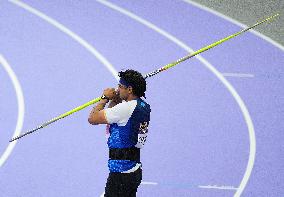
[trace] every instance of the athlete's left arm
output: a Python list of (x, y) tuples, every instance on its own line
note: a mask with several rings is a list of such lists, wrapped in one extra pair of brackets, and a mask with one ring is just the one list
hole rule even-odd
[(103, 91), (103, 95), (105, 95), (108, 99), (101, 99), (99, 103), (93, 108), (89, 116), (88, 121), (89, 123), (94, 125), (101, 124), (108, 124), (105, 114), (105, 111), (103, 110), (105, 106), (109, 101), (110, 98), (110, 100), (114, 99), (116, 97), (117, 93), (114, 88), (108, 88)]
[(103, 110), (105, 106), (108, 102), (108, 100), (106, 99), (101, 99), (101, 101), (94, 107), (90, 113), (88, 120), (89, 123), (93, 125), (104, 124), (108, 124), (105, 114), (105, 111)]

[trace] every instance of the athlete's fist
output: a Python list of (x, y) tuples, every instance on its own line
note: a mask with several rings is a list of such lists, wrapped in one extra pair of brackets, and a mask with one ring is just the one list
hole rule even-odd
[(114, 99), (117, 95), (117, 93), (114, 88), (108, 88), (103, 91), (103, 95), (104, 95), (110, 99), (110, 100)]

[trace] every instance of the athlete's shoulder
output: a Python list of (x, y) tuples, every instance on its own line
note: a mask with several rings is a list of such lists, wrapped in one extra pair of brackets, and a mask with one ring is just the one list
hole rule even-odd
[(137, 101), (139, 106), (141, 106), (141, 107), (149, 110), (150, 112), (151, 110), (150, 104), (143, 99), (141, 98), (140, 97)]

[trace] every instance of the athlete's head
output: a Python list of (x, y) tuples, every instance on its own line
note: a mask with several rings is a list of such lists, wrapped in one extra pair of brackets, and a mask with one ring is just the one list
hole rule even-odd
[(119, 72), (118, 77), (119, 75), (120, 79), (118, 87), (118, 91), (121, 99), (126, 100), (130, 96), (145, 97), (146, 86), (146, 82), (142, 74), (137, 71), (129, 69), (128, 70)]

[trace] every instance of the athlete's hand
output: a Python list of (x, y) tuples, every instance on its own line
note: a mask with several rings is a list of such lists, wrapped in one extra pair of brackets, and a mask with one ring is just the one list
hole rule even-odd
[(116, 94), (114, 98), (111, 100), (117, 104), (121, 103), (122, 102), (122, 98), (121, 100), (118, 90), (116, 90)]
[(103, 94), (111, 100), (115, 98), (116, 98), (117, 94), (117, 93), (114, 88), (108, 88), (104, 90), (103, 93)]

